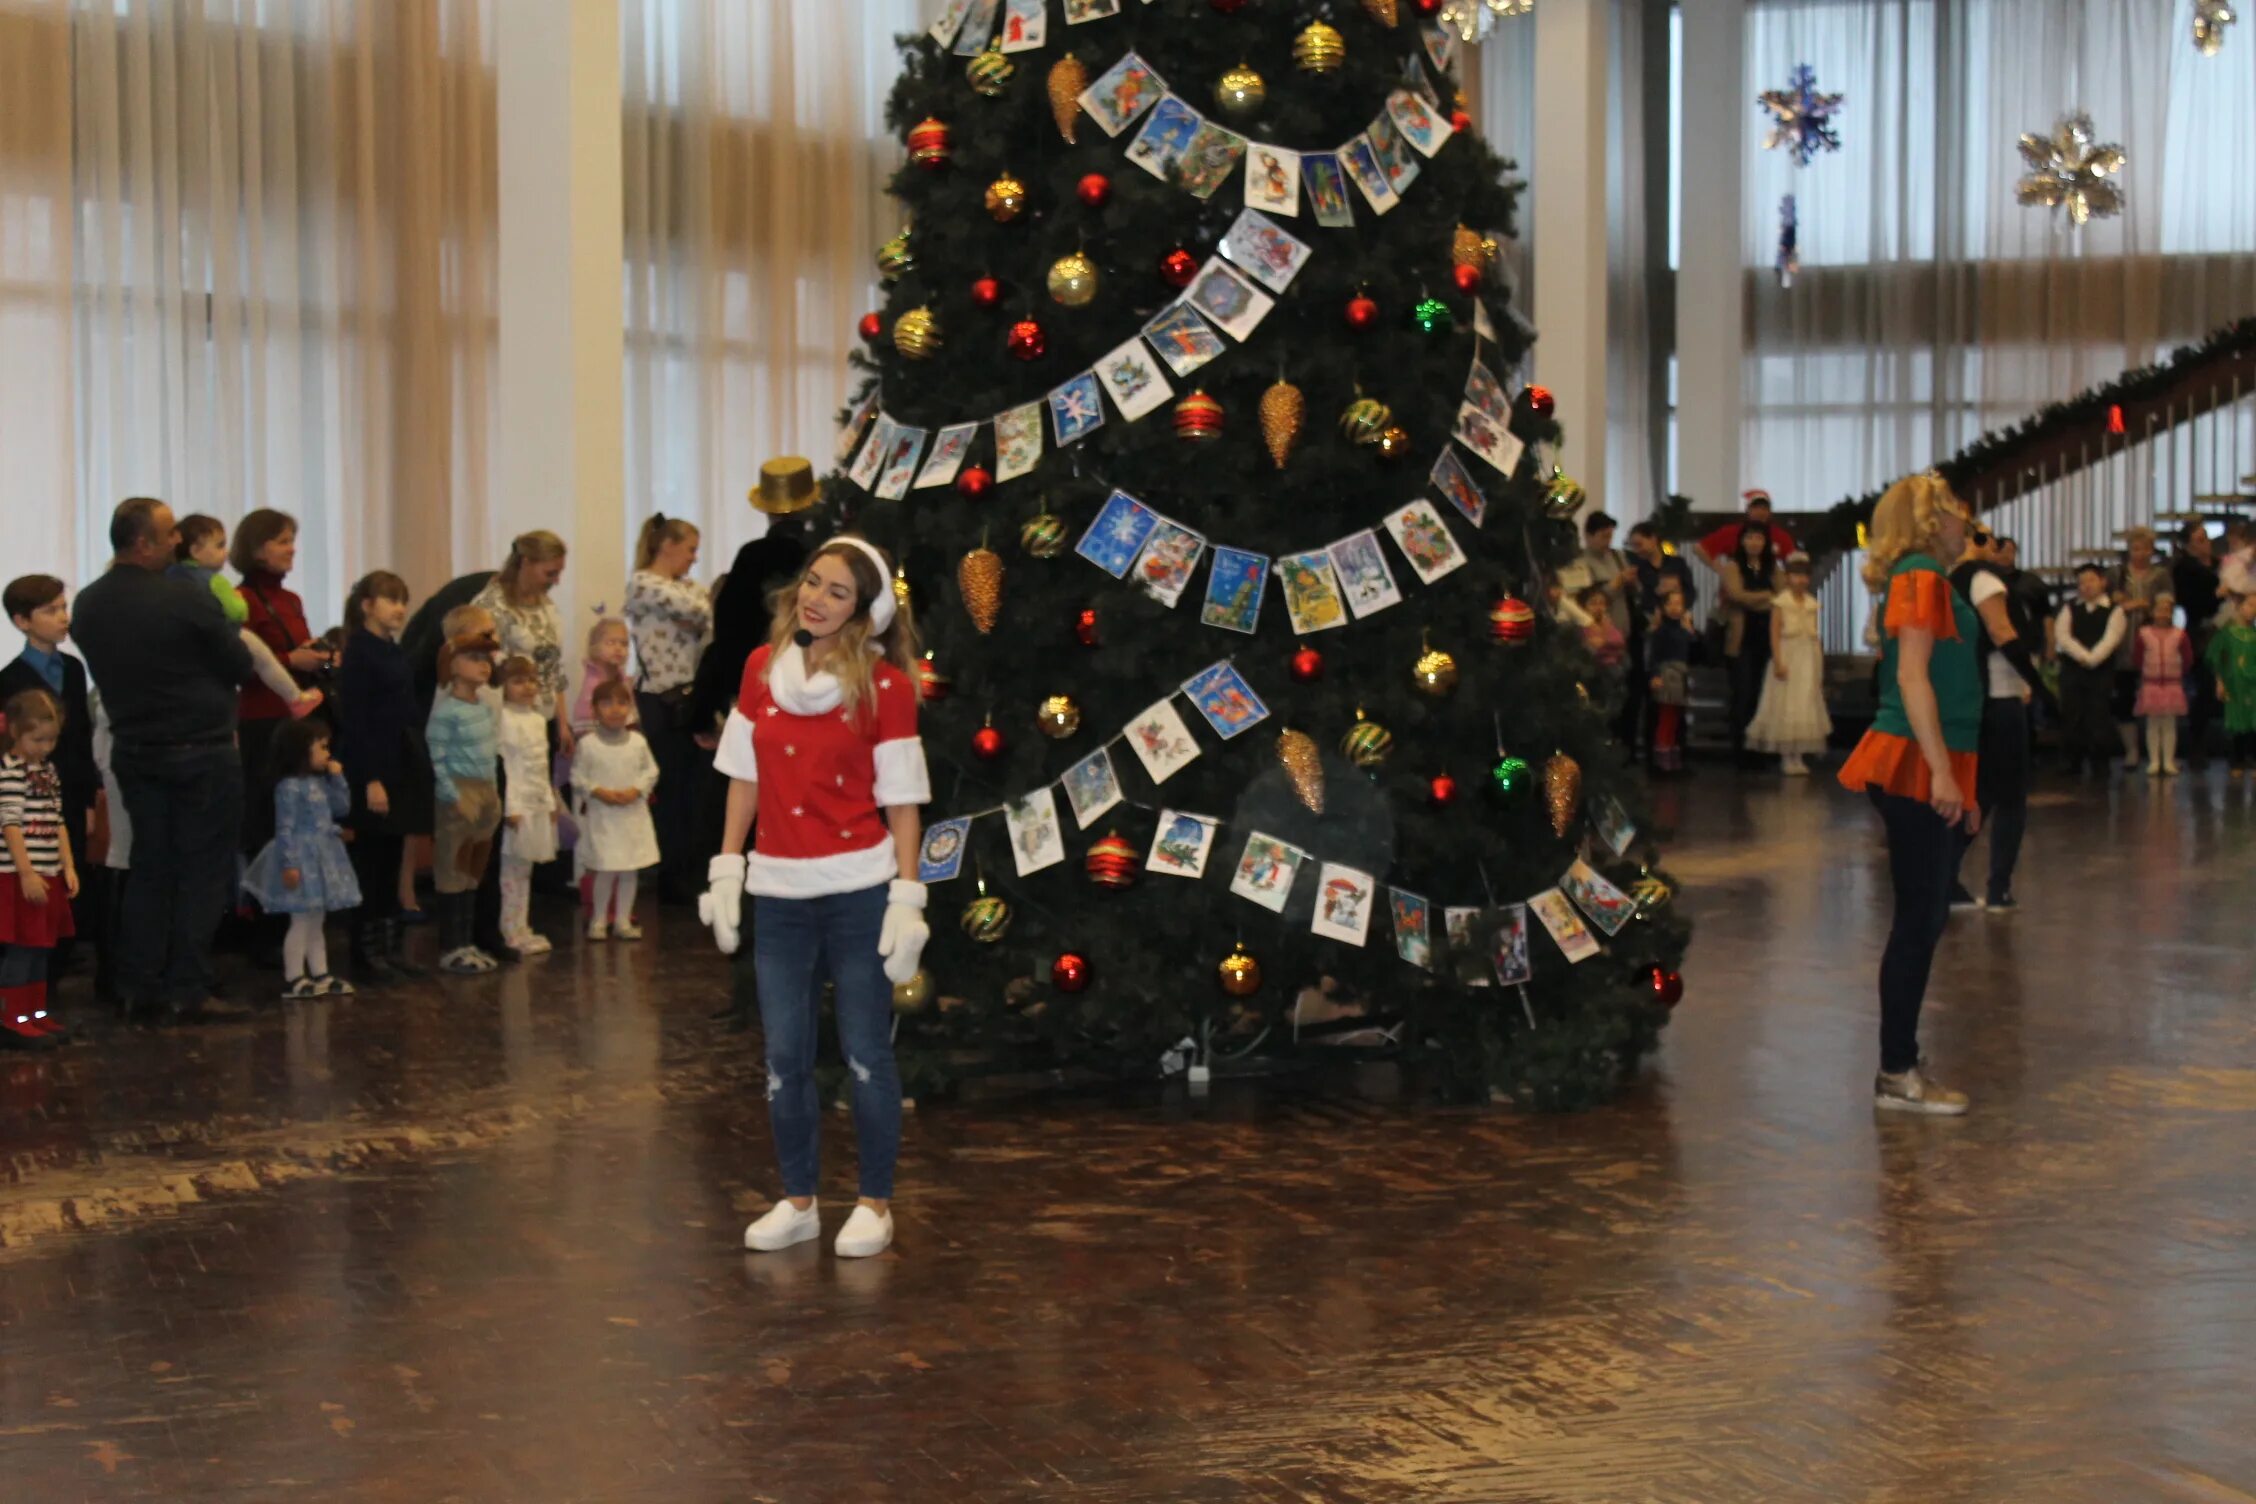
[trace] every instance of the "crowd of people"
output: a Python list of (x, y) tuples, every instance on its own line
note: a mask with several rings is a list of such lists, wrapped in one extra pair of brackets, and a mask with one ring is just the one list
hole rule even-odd
[[(694, 579), (700, 536), (690, 523), (656, 516), (642, 529), (621, 615), (593, 624), (575, 687), (563, 614), (553, 595), (568, 561), (565, 542), (544, 530), (518, 536), (499, 570), (448, 581), (419, 605), (399, 574), (375, 569), (351, 586), (339, 627), (317, 635), (290, 585), (299, 528), (285, 512), (255, 509), (234, 526), (139, 497), (119, 504), (110, 523), (111, 565), (76, 595), (55, 575), (23, 575), (5, 586), (4, 610), (25, 643), (0, 680), (0, 1048), (53, 1049), (71, 1036), (50, 984), (79, 957), (92, 958), (96, 996), (139, 1021), (173, 1026), (246, 1015), (257, 1001), (222, 986), (214, 949), (231, 943), (278, 971), (274, 999), (346, 996), (362, 984), (416, 973), (407, 932), (436, 918), (440, 969), (469, 976), (553, 947), (532, 921), (535, 889), (579, 890), (587, 940), (639, 940), (640, 877), (656, 873), (659, 902), (695, 904), (721, 833), (727, 781), (712, 770), (718, 730), (746, 661), (767, 635), (767, 592), (795, 574), (807, 548), (789, 525), (746, 547), (711, 591)], [(331, 966), (329, 918), (343, 919), (351, 965)]]

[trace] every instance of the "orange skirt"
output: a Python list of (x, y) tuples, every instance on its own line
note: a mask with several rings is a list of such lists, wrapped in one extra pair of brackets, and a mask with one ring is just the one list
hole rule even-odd
[[(1872, 788), (1926, 803), (1932, 790), (1932, 774), (1915, 740), (1873, 730), (1867, 732), (1838, 772), (1839, 784), (1854, 793)], [(1975, 797), (1979, 753), (1952, 751), (1947, 755), (1962, 797), (1970, 801)]]

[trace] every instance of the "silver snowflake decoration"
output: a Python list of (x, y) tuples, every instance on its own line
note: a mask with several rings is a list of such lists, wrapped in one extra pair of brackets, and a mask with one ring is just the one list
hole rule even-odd
[(2220, 52), (2225, 40), (2225, 29), (2235, 22), (2237, 18), (2229, 0), (2194, 0), (2193, 39), (2197, 49), (2204, 57), (2214, 57)]
[(1818, 151), (1839, 151), (1842, 141), (1831, 120), (1842, 104), (1844, 95), (1818, 93), (1814, 69), (1805, 63), (1794, 68), (1786, 89), (1765, 91), (1758, 96), (1758, 105), (1768, 112), (1774, 123), (1763, 144), (1766, 150), (1786, 145), (1799, 166), (1807, 167)]
[(1476, 44), (1486, 39), (1500, 18), (1532, 14), (1535, 0), (1447, 0), (1436, 18), (1443, 29), (1452, 32), (1463, 42)]
[(2078, 229), (2094, 218), (2109, 218), (2121, 212), (2124, 197), (2117, 181), (2127, 162), (2120, 144), (2096, 144), (2089, 115), (2078, 110), (2060, 119), (2049, 137), (2030, 133), (2020, 137), (2019, 150), (2031, 171), (2019, 180), (2015, 194), (2020, 205), (2066, 209), (2070, 224)]

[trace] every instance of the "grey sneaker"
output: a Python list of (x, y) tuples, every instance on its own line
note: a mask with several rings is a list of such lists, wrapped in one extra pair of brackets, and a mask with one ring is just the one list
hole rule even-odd
[(1962, 1093), (1950, 1089), (1928, 1079), (1918, 1067), (1899, 1074), (1879, 1073), (1875, 1078), (1874, 1098), (1877, 1109), (1940, 1116), (1963, 1116), (1969, 1109), (1969, 1099)]

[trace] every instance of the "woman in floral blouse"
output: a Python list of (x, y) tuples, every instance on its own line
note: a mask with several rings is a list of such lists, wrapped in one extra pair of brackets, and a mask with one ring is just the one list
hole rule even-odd
[(703, 853), (698, 848), (693, 791), (702, 781), (709, 756), (696, 745), (690, 700), (700, 654), (713, 625), (713, 605), (705, 588), (687, 577), (697, 560), (701, 534), (693, 524), (659, 514), (648, 519), (641, 530), (624, 610), (635, 650), (638, 718), (660, 769), (660, 792), (652, 807), (661, 854), (661, 896), (671, 902), (693, 902), (703, 888)]
[(472, 602), (492, 612), (504, 657), (524, 656), (534, 662), (542, 689), (536, 706), (552, 726), (558, 746), (567, 755), (573, 750), (561, 611), (550, 595), (565, 570), (567, 547), (555, 533), (539, 529), (514, 538), (508, 560)]

